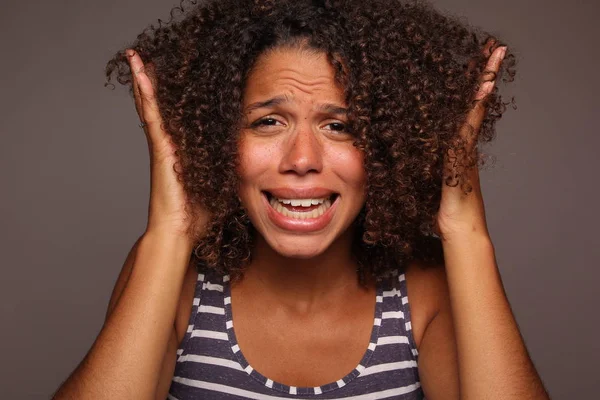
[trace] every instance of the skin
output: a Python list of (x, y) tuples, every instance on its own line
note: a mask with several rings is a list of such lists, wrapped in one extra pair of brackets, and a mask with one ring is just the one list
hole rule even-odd
[[(353, 369), (364, 350), (373, 313), (373, 285), (363, 290), (357, 285), (350, 254), (351, 224), (363, 204), (364, 175), (361, 156), (348, 141), (333, 140), (330, 131), (322, 131), (325, 116), (316, 116), (314, 109), (322, 101), (340, 102), (341, 90), (335, 86), (332, 70), (324, 56), (305, 54), (297, 50), (283, 49), (264, 56), (247, 86), (244, 106), (284, 93), (291, 99), (284, 107), (264, 110), (258, 115), (273, 114), (279, 122), (263, 131), (243, 130), (240, 148), (242, 181), (240, 196), (259, 235), (247, 277), (232, 290), (232, 308), (242, 316), (234, 317), (241, 347), (252, 365), (273, 379), (295, 386), (316, 386), (333, 381)], [(419, 371), (422, 387), (428, 399), (524, 399), (548, 399), (547, 394), (528, 354), (503, 288), (487, 226), (477, 168), (472, 168), (465, 173), (474, 190), (466, 195), (459, 187), (443, 186), (440, 207), (436, 220), (437, 230), (442, 240), (445, 264), (429, 273), (417, 272), (411, 265), (406, 277), (412, 288), (425, 284), (436, 291), (421, 291), (418, 296), (409, 288), (412, 304), (422, 301), (417, 323), (425, 325), (418, 327)], [(330, 224), (323, 230), (310, 235), (298, 235), (277, 229), (265, 216), (265, 206), (260, 201), (260, 189), (271, 182), (301, 185), (305, 182), (327, 185), (340, 193), (340, 206)], [(474, 150), (485, 111), (485, 100), (496, 83), (488, 78), (498, 71), (506, 50), (490, 40), (483, 49), (488, 61), (479, 89), (474, 95), (475, 104), (459, 132), (469, 143), (469, 149)], [(296, 361), (291, 366), (274, 356), (283, 352)], [(446, 157), (447, 172), (453, 173), (451, 160)], [(343, 340), (345, 345), (334, 347), (335, 340)], [(335, 339), (323, 344), (322, 336)], [(272, 327), (286, 327), (275, 334)], [(270, 314), (264, 312), (266, 303), (269, 307)]]
[[(342, 89), (335, 84), (333, 70), (323, 53), (316, 54), (296, 49), (278, 49), (261, 57), (248, 80), (243, 103), (245, 111), (253, 104), (279, 96), (287, 96), (285, 102), (247, 111), (239, 145), (241, 182), (239, 196), (258, 234), (253, 254), (253, 261), (248, 267), (249, 276), (260, 275), (270, 288), (295, 287), (295, 301), (318, 302), (324, 287), (330, 288), (332, 280), (341, 285), (354, 281), (356, 265), (351, 258), (351, 225), (364, 204), (366, 179), (362, 153), (352, 145), (353, 135), (343, 130), (346, 116), (318, 110), (322, 104), (332, 104), (339, 108), (345, 107)], [(331, 222), (322, 229), (310, 232), (300, 232), (279, 227), (269, 219), (261, 191), (274, 187), (299, 188), (321, 187), (340, 194)], [(256, 122), (263, 120), (263, 124), (252, 127)]]
[[(466, 179), (472, 185), (473, 191), (466, 194), (458, 187), (443, 186), (441, 202), (436, 221), (444, 252), (444, 268), (439, 276), (443, 282), (437, 313), (427, 325), (420, 345), (419, 372), (423, 389), (428, 399), (550, 399), (528, 353), (504, 290), (499, 270), (495, 258), (495, 251), (487, 227), (478, 167), (466, 170)], [(483, 53), (489, 60), (482, 75), (480, 88), (474, 95), (475, 104), (466, 117), (466, 122), (457, 134), (465, 138), (471, 151), (476, 150), (477, 138), (486, 111), (485, 100), (494, 88), (495, 81), (491, 80), (498, 71), (506, 50), (490, 39), (483, 48)], [(453, 173), (451, 159), (446, 156), (444, 161), (448, 172)]]
[[(351, 257), (352, 224), (364, 204), (366, 179), (363, 154), (352, 145), (353, 136), (343, 130), (346, 115), (319, 111), (320, 104), (331, 104), (344, 109), (343, 90), (335, 84), (333, 70), (324, 53), (316, 53), (296, 48), (279, 48), (260, 57), (248, 80), (243, 105), (246, 112), (239, 144), (241, 182), (239, 196), (257, 232), (252, 264), (248, 265), (243, 279), (232, 283), (232, 308), (237, 340), (246, 358), (253, 367), (272, 380), (296, 387), (320, 386), (337, 380), (354, 369), (361, 359), (369, 342), (373, 321), (376, 287), (373, 279), (368, 279), (366, 287), (359, 285), (356, 274), (356, 264)], [(282, 229), (269, 219), (262, 196), (266, 187), (325, 187), (339, 194), (339, 201), (332, 220), (325, 228), (309, 233), (303, 233)], [(439, 271), (444, 269), (420, 269), (410, 265), (406, 272), (408, 289), (411, 297), (413, 332), (418, 347), (426, 325), (436, 313), (440, 293), (444, 293)], [(195, 270), (190, 266), (183, 289), (177, 321), (178, 341), (182, 340), (187, 328), (196, 280)], [(252, 105), (283, 95), (288, 101), (258, 109)], [(262, 120), (266, 122), (262, 126), (254, 123)]]
[[(243, 279), (232, 286), (232, 307), (238, 340), (249, 362), (259, 371), (274, 380), (297, 386), (315, 386), (335, 381), (353, 369), (361, 359), (369, 340), (375, 303), (375, 286), (371, 283), (366, 289), (358, 284), (356, 273), (357, 264), (351, 258), (352, 224), (364, 204), (366, 179), (362, 153), (352, 145), (353, 136), (344, 130), (345, 112), (322, 111), (322, 105), (330, 104), (339, 109), (344, 108), (343, 90), (335, 84), (333, 70), (324, 53), (316, 53), (300, 49), (280, 48), (261, 56), (248, 80), (243, 103), (246, 118), (240, 134), (240, 198), (257, 232), (252, 262), (248, 267)], [(306, 188), (315, 187), (326, 188), (340, 195), (331, 220), (324, 228), (309, 233), (280, 228), (268, 217), (262, 191), (274, 187)], [(286, 99), (278, 104), (255, 108), (255, 104), (278, 96)], [(278, 357), (283, 352), (294, 359), (294, 366)]]
[[(242, 280), (232, 285), (233, 317), (239, 344), (249, 362), (266, 376), (292, 386), (315, 386), (335, 381), (355, 367), (366, 347), (373, 316), (375, 285), (369, 280), (366, 288), (358, 285), (354, 264), (350, 256), (352, 223), (364, 202), (364, 174), (361, 155), (341, 133), (332, 133), (327, 124), (343, 122), (342, 117), (315, 113), (315, 107), (325, 101), (340, 105), (341, 93), (333, 82), (333, 74), (324, 56), (286, 48), (263, 55), (246, 88), (244, 106), (284, 93), (291, 101), (271, 110), (253, 110), (247, 122), (259, 114), (274, 114), (281, 123), (260, 132), (246, 125), (241, 132), (240, 197), (258, 231), (254, 258)], [(530, 359), (505, 294), (487, 229), (477, 167), (466, 172), (474, 190), (466, 196), (460, 189), (444, 186), (436, 225), (443, 244), (445, 265), (423, 270), (409, 264), (406, 275), (412, 314), (413, 331), (419, 352), (419, 376), (426, 399), (550, 399)], [(170, 148), (161, 127), (151, 85), (138, 56), (132, 56), (131, 65), (135, 72), (141, 121), (146, 123), (153, 163), (152, 175), (153, 183), (149, 229), (133, 248), (114, 287), (105, 324), (85, 359), (55, 394), (55, 399), (165, 398), (175, 369), (176, 353), (189, 321), (196, 276), (194, 266), (188, 263), (192, 245), (185, 240), (185, 228), (177, 195), (181, 193), (173, 180)], [(340, 202), (329, 224), (308, 234), (282, 230), (265, 217), (265, 205), (260, 201), (261, 189), (271, 184), (317, 184), (339, 193)], [(474, 98), (479, 100), (469, 114), (461, 132), (474, 146), (485, 111), (485, 99), (493, 87), (494, 83), (483, 83)], [(489, 43), (483, 50), (489, 59), (487, 69), (496, 72), (504, 54)], [(295, 362), (287, 364), (275, 356), (284, 352)]]

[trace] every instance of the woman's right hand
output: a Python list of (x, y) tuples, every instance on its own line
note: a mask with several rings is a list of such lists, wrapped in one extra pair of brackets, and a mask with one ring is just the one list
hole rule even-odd
[[(174, 143), (162, 126), (162, 122), (152, 82), (138, 53), (129, 48), (126, 52), (128, 58), (132, 74), (134, 99), (137, 112), (147, 139), (150, 154), (151, 172), (151, 188), (148, 217), (146, 232), (157, 232), (176, 235), (191, 241), (195, 240), (189, 234), (189, 227), (194, 221), (190, 221), (186, 213), (186, 197), (182, 183), (178, 181), (174, 166), (177, 160)], [(196, 226), (204, 226), (207, 220), (195, 222)], [(206, 213), (200, 214), (207, 219)]]

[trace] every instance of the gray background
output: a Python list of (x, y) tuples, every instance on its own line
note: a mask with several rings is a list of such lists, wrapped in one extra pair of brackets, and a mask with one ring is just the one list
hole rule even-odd
[[(0, 280), (0, 399), (47, 399), (86, 354), (101, 328), (111, 291), (127, 252), (145, 227), (149, 190), (148, 149), (131, 100), (123, 88), (113, 91), (104, 88), (103, 67), (114, 52), (131, 41), (148, 23), (167, 16), (173, 1), (143, 0), (78, 1), (32, 1), (2, 0), (0, 14), (0, 141), (0, 236), (2, 276)], [(518, 111), (509, 111), (498, 124), (498, 136), (492, 147), (484, 148), (497, 158), (481, 175), (489, 225), (506, 291), (531, 356), (553, 399), (595, 398), (599, 366), (598, 258), (598, 182), (600, 141), (596, 124), (599, 85), (597, 80), (600, 2), (497, 1), (438, 0), (434, 3), (442, 10), (466, 17), (471, 23), (503, 36), (519, 58), (518, 78), (507, 91), (517, 97)]]

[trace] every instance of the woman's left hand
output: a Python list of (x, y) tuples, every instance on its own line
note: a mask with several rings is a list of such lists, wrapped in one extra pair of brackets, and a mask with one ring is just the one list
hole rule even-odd
[[(453, 187), (447, 185), (444, 180), (442, 184), (442, 193), (440, 207), (436, 217), (436, 225), (437, 233), (444, 242), (454, 238), (469, 235), (489, 236), (487, 227), (479, 178), (478, 164), (463, 171), (463, 177), (472, 186), (472, 190), (469, 194), (464, 193), (459, 184)], [(476, 146), (479, 132), (486, 113), (486, 99), (493, 90), (495, 83), (495, 79), (499, 70), (506, 51), (506, 47), (497, 47), (490, 56), (490, 53), (496, 42), (489, 40), (482, 50), (488, 58), (487, 65), (480, 79), (480, 87), (474, 98), (475, 102), (474, 106), (468, 113), (466, 120), (459, 133), (467, 142), (467, 153), (474, 151)], [(457, 171), (453, 165), (454, 152), (450, 151), (450, 158), (447, 153), (444, 159), (445, 175)], [(490, 75), (494, 80), (490, 80)]]

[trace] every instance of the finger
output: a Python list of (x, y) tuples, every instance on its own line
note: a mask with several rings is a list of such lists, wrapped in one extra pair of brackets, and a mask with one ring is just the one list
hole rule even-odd
[(486, 41), (482, 49), (482, 53), (485, 58), (489, 58), (493, 52), (494, 48), (498, 43), (496, 39), (492, 37), (491, 37), (486, 40)]
[(481, 83), (474, 98), (474, 105), (470, 112), (468, 113), (466, 121), (472, 130), (478, 131), (485, 115), (485, 101), (492, 92), (495, 85), (495, 80), (500, 68), (501, 63), (506, 51), (506, 47), (498, 47), (489, 58), (484, 71), (480, 79)]
[(141, 121), (153, 130), (160, 129), (161, 119), (157, 102), (155, 96), (155, 92), (151, 80), (146, 72), (143, 62), (137, 52), (133, 51), (128, 52), (130, 62), (130, 66), (132, 73), (134, 94), (136, 98), (136, 107), (139, 107), (138, 111)]
[(131, 58), (135, 55), (135, 51), (131, 49), (127, 49), (125, 53), (132, 73), (132, 92), (134, 96), (134, 102), (136, 110), (141, 119), (142, 114), (141, 105), (141, 98), (139, 92), (139, 88), (135, 74), (133, 73), (133, 69), (131, 65)]
[(500, 69), (501, 64), (506, 52), (506, 45), (495, 49), (488, 59), (488, 61), (479, 81), (480, 85), (478, 91), (475, 96), (474, 100), (478, 101), (483, 99), (491, 93), (495, 84), (496, 78)]
[[(486, 65), (485, 69), (480, 78), (480, 84), (477, 92), (474, 98), (474, 105), (467, 115), (465, 122), (460, 131), (461, 137), (467, 141), (467, 151), (470, 152), (477, 140), (477, 136), (482, 123), (485, 117), (486, 107), (486, 100), (494, 88), (496, 77), (500, 69), (501, 63), (506, 51), (506, 46), (496, 48), (491, 54)], [(495, 44), (495, 41), (488, 41), (483, 51), (488, 53)]]
[[(493, 37), (489, 37), (486, 41), (482, 49), (481, 48), (481, 53), (485, 59), (489, 59), (489, 58), (493, 51), (494, 46), (498, 44), (497, 40)], [(480, 58), (476, 56), (470, 59), (467, 65), (466, 73), (467, 77), (476, 72), (477, 66)]]

